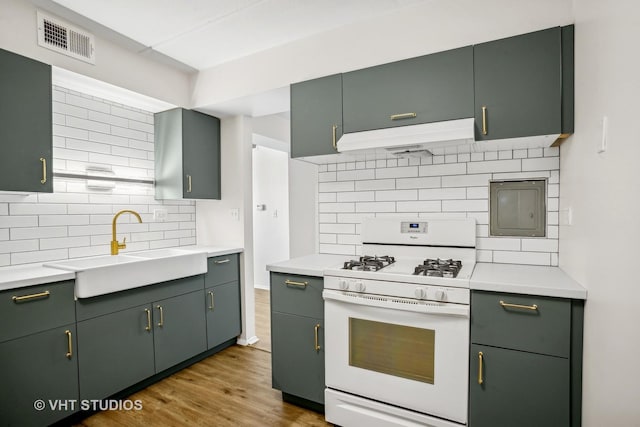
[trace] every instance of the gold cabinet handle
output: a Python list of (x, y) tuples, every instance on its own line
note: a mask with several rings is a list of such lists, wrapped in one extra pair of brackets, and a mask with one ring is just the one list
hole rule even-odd
[(337, 128), (338, 126), (334, 124), (332, 127), (332, 144), (335, 151), (337, 151)]
[(300, 282), (288, 280), (285, 280), (285, 284), (288, 286), (294, 286), (304, 288), (308, 285), (308, 282)]
[(187, 193), (191, 193), (192, 191), (192, 177), (191, 175), (187, 175), (188, 184)]
[(482, 133), (483, 135), (487, 135), (488, 134), (487, 125), (487, 108), (486, 106), (482, 106)]
[(51, 295), (49, 291), (44, 291), (44, 292), (33, 294), (26, 295), (22, 296), (12, 296), (12, 299), (14, 303), (19, 303), (26, 302), (30, 301), (34, 299), (47, 298)]
[(483, 352), (479, 352), (478, 355), (479, 364), (478, 377), (478, 384), (481, 385), (483, 384)]
[(409, 112), (411, 113), (394, 114), (390, 116), (390, 119), (393, 120), (400, 120), (405, 119), (416, 118), (417, 116), (418, 115), (414, 112)]
[(70, 330), (65, 330), (65, 333), (67, 337), (68, 352), (67, 350), (66, 357), (69, 359), (71, 359), (73, 355), (73, 351), (72, 334)]
[(163, 307), (159, 305), (157, 307), (159, 311), (160, 319), (158, 324), (157, 325), (158, 327), (162, 327), (164, 326), (164, 322)]
[(527, 305), (523, 305), (507, 303), (501, 300), (499, 303), (503, 308), (512, 308), (529, 310), (536, 311), (538, 310), (538, 306), (535, 304), (529, 306)]
[(209, 291), (208, 294), (210, 298), (210, 304), (208, 308), (208, 309), (213, 311), (214, 309), (214, 293), (213, 291)]
[(222, 260), (215, 260), (214, 263), (217, 264), (225, 264), (231, 261), (229, 260), (231, 259), (226, 259)]
[(47, 172), (46, 159), (42, 157), (38, 160), (40, 160), (42, 164), (42, 179), (40, 180), (41, 184), (45, 184), (47, 181)]
[(319, 334), (320, 324), (316, 324), (314, 328), (315, 342), (315, 351), (318, 352), (319, 352), (321, 348), (319, 344)]
[(147, 320), (147, 325), (145, 328), (146, 331), (151, 331), (151, 311), (148, 309), (143, 310), (146, 312)]

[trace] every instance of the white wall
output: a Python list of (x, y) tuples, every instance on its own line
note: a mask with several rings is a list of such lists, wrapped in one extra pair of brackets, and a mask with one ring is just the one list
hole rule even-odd
[[(252, 131), (250, 117), (236, 116), (221, 120), (221, 200), (196, 200), (196, 227), (197, 243), (201, 245), (230, 246), (245, 248), (241, 259), (242, 305), (242, 334), (238, 341), (243, 344), (252, 343), (255, 339), (255, 314), (253, 262), (253, 221), (252, 198)], [(238, 216), (233, 216), (232, 212), (237, 210)]]
[(203, 106), (222, 102), (283, 87), (295, 82), (435, 52), (565, 24), (573, 22), (571, 0), (540, 0), (536, 1), (512, 0), (458, 0), (454, 1), (428, 1), (423, 4), (398, 10), (386, 15), (347, 26), (285, 45), (200, 72), (194, 80), (193, 105)]
[(294, 159), (289, 159), (289, 207), (290, 229), (290, 257), (297, 257), (317, 253), (318, 249), (318, 169), (317, 165)]
[[(118, 239), (127, 238), (127, 248), (122, 252), (196, 244), (195, 202), (191, 201), (155, 201), (153, 183), (137, 183), (115, 182), (112, 190), (89, 188), (86, 179), (53, 177), (54, 193), (0, 194), (0, 266), (109, 254), (113, 214), (122, 209), (133, 209), (142, 215), (142, 225), (129, 215), (123, 215), (118, 220)], [(154, 139), (153, 114), (61, 87), (53, 87), (53, 172), (86, 174), (88, 165), (110, 168), (116, 177), (152, 180), (154, 176)], [(152, 212), (156, 209), (163, 209), (168, 213), (166, 221), (156, 221)]]
[[(254, 280), (255, 287), (269, 289), (269, 274), (265, 267), (269, 264), (289, 259), (289, 228), (288, 153), (260, 146), (256, 146), (253, 150), (253, 190)], [(267, 206), (265, 210), (256, 210), (258, 204)]]
[[(640, 197), (638, 191), (640, 176), (637, 160), (640, 156), (640, 144), (637, 127), (637, 107), (640, 96), (640, 60), (637, 43), (640, 38), (640, 3), (629, 0), (606, 2), (595, 0), (574, 0), (576, 48), (576, 132), (561, 148), (561, 209), (572, 208), (573, 225), (560, 227), (560, 265), (589, 290), (585, 310), (583, 406), (583, 427), (618, 426), (637, 426), (640, 422), (640, 365), (638, 361), (640, 342), (638, 338), (640, 287), (635, 270), (640, 258)], [(596, 149), (601, 139), (601, 119), (606, 115), (609, 119), (609, 146), (606, 152), (598, 154)]]
[(96, 64), (92, 65), (63, 55), (37, 45), (37, 37), (36, 6), (29, 1), (23, 0), (0, 0), (0, 47), (19, 54), (124, 88), (180, 106), (190, 106), (190, 74), (145, 57), (139, 53), (125, 49), (103, 38), (96, 37)]

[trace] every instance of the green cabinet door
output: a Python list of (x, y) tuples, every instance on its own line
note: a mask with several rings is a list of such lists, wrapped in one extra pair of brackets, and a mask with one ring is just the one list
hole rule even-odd
[(210, 349), (231, 339), (240, 335), (241, 331), (241, 316), (240, 293), (239, 282), (235, 281), (208, 288), (205, 291), (207, 334), (207, 348)]
[[(475, 117), (475, 140), (488, 140), (542, 135), (559, 134), (563, 132), (562, 123), (563, 61), (561, 28), (557, 27), (541, 31), (476, 45), (474, 47)], [(486, 126), (483, 127), (483, 113)]]
[(324, 341), (323, 337), (324, 323), (321, 319), (312, 318), (284, 313), (272, 312), (272, 381), (273, 387), (285, 393), (324, 405), (325, 374), (324, 365)]
[(182, 110), (183, 116), (183, 190), (184, 198), (195, 199), (221, 199), (220, 143), (220, 120), (215, 117), (192, 110)]
[[(78, 387), (78, 373), (76, 335), (75, 325), (71, 324), (6, 342), (0, 344), (0, 367), (1, 371), (0, 402), (0, 426), (39, 426), (48, 425), (70, 415), (78, 410), (77, 403), (79, 398)], [(64, 406), (55, 406), (59, 402), (71, 402)], [(41, 410), (34, 407), (42, 403)]]
[(202, 309), (202, 290), (158, 301), (153, 303), (154, 343), (155, 353), (155, 369), (157, 373), (186, 360), (206, 350), (206, 334), (205, 315)]
[(473, 117), (473, 48), (466, 47), (372, 67), (343, 74), (343, 112), (345, 133)]
[(335, 144), (342, 134), (342, 78), (341, 74), (337, 74), (308, 81), (292, 84), (290, 88), (291, 114), (290, 124), (291, 128), (291, 154), (292, 158), (336, 153)]
[(0, 190), (11, 191), (52, 192), (52, 94), (51, 67), (46, 64), (0, 49)]
[[(469, 427), (565, 427), (570, 426), (570, 365), (568, 359), (525, 352), (479, 345), (472, 345), (470, 354)], [(481, 377), (483, 384), (478, 384)]]
[(155, 374), (152, 305), (146, 304), (82, 321), (77, 323), (78, 337), (78, 357), (80, 376), (80, 399), (103, 399)]

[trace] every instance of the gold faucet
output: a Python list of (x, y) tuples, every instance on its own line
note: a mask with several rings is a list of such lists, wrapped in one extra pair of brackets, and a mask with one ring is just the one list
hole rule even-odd
[(117, 212), (113, 218), (112, 223), (112, 232), (111, 251), (111, 255), (118, 255), (120, 249), (126, 248), (126, 237), (124, 238), (122, 243), (120, 244), (117, 239), (116, 230), (116, 223), (117, 219), (121, 214), (125, 213), (129, 213), (133, 215), (138, 219), (139, 223), (142, 223), (142, 219), (138, 213), (132, 210), (122, 210)]

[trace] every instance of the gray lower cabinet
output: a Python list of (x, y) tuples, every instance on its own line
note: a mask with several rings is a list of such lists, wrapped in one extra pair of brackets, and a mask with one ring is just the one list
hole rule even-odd
[(476, 45), (473, 47), (474, 69), (476, 141), (556, 134), (568, 134), (573, 132), (573, 26), (552, 28), (540, 31)]
[(277, 273), (271, 273), (270, 281), (271, 291), (271, 328), (272, 350), (272, 385), (283, 392), (283, 397), (294, 396), (299, 404), (307, 402), (315, 409), (320, 405), (324, 405), (325, 372), (324, 367), (324, 302), (322, 298), (323, 281), (321, 277), (302, 276)]
[(473, 117), (474, 82), (473, 77), (473, 47), (466, 47), (432, 54), (345, 73), (342, 77), (343, 85), (343, 116), (345, 133)]
[(2, 49), (0, 49), (0, 67), (2, 77), (0, 83), (0, 190), (11, 191), (42, 192), (52, 192), (52, 91), (51, 66)]
[(205, 301), (207, 336), (207, 348), (210, 349), (215, 347), (240, 335), (241, 331), (241, 318), (240, 289), (238, 280), (205, 289)]
[(509, 427), (515, 425), (526, 427), (577, 427), (581, 425), (581, 393), (583, 310), (583, 301), (566, 299), (494, 292), (473, 291), (471, 301), (471, 331), (469, 401), (469, 427)]
[(204, 287), (204, 277), (200, 275), (154, 285), (82, 300), (77, 302), (80, 381), (80, 395), (82, 399), (103, 399), (113, 394), (201, 353), (206, 350), (206, 321), (202, 306), (202, 294)]
[(178, 108), (154, 114), (155, 164), (155, 199), (221, 199), (220, 138), (220, 120), (216, 117), (195, 111)]
[[(63, 408), (55, 406), (58, 401), (77, 401), (79, 396), (78, 387), (78, 370), (77, 345), (73, 296), (73, 281), (67, 281), (10, 290), (0, 293), (0, 426), (38, 426), (51, 424), (73, 413), (76, 408), (69, 405)], [(44, 407), (35, 407), (41, 403)]]
[(291, 106), (291, 158), (319, 155), (336, 154), (336, 142), (342, 135), (342, 108), (343, 104), (342, 91), (342, 75), (336, 74), (308, 81), (292, 84), (290, 88)]

